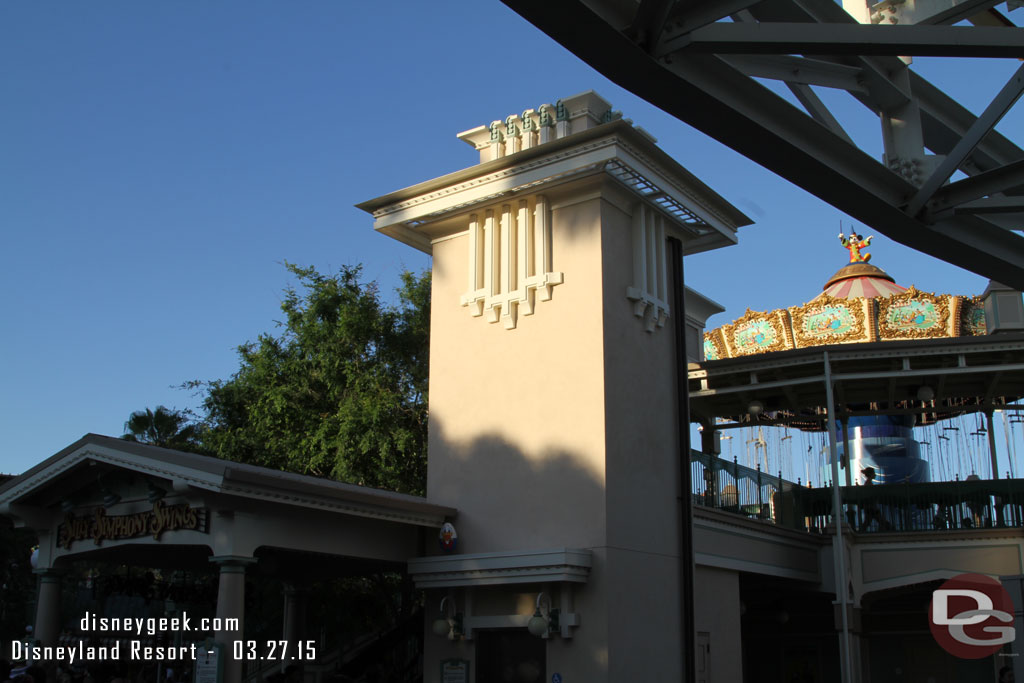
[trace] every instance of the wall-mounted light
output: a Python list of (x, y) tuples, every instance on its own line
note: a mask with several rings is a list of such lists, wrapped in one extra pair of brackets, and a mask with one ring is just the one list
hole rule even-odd
[(923, 385), (918, 388), (917, 393), (917, 398), (922, 401), (927, 402), (933, 400), (935, 396), (935, 392), (933, 388), (928, 385)]
[(440, 616), (432, 623), (432, 632), (439, 637), (446, 637), (450, 640), (457, 640), (462, 637), (464, 633), (463, 626), (463, 615), (455, 610), (454, 602), (447, 596), (441, 599), (440, 608)]
[(121, 500), (121, 496), (107, 488), (104, 487), (100, 490), (103, 497), (102, 501), (105, 508), (109, 508), (117, 504)]
[(747, 412), (752, 416), (756, 417), (763, 413), (765, 408), (764, 404), (758, 400), (752, 400), (748, 405)]
[[(528, 622), (527, 629), (532, 635), (543, 638), (547, 638), (552, 633), (557, 633), (559, 630), (559, 610), (556, 608), (552, 608), (550, 598), (546, 593), (542, 592), (537, 595), (535, 612)], [(542, 598), (547, 598), (547, 615), (543, 614), (541, 607)]]
[(147, 486), (148, 490), (147, 494), (147, 498), (150, 503), (155, 503), (163, 498), (167, 494), (166, 490), (155, 485), (152, 481), (148, 481)]

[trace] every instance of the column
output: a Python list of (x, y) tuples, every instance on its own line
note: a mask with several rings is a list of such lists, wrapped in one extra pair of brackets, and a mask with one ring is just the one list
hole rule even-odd
[(716, 428), (714, 419), (710, 422), (702, 422), (701, 441), (701, 452), (710, 456), (709, 465), (704, 471), (705, 491), (705, 504), (711, 507), (719, 507), (718, 460), (721, 450), (720, 432)]
[(305, 639), (306, 625), (306, 612), (308, 600), (308, 589), (285, 581), (284, 588), (283, 629), (282, 639), (288, 642), (288, 657), (295, 655), (298, 641)]
[(221, 625), (226, 625), (226, 619), (238, 619), (238, 630), (217, 630), (214, 635), (214, 640), (222, 646), (220, 654), (224, 663), (223, 670), (224, 676), (223, 683), (240, 683), (242, 678), (242, 662), (234, 660), (232, 656), (233, 641), (244, 639), (245, 573), (247, 565), (256, 562), (255, 557), (229, 556), (211, 556), (210, 561), (218, 565), (220, 570), (216, 610), (216, 618)]
[(45, 646), (56, 646), (60, 633), (60, 600), (62, 572), (52, 568), (40, 568), (32, 571), (38, 576), (36, 610), (33, 637)]

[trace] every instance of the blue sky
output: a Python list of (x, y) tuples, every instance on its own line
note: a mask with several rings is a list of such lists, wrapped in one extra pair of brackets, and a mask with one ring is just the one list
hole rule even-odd
[[(364, 263), (366, 276), (391, 291), (402, 268), (425, 269), (427, 257), (372, 231), (371, 218), (353, 204), (473, 164), (477, 156), (455, 133), (592, 88), (657, 137), (666, 151), (755, 220), (736, 247), (687, 259), (687, 281), (729, 309), (712, 326), (737, 318), (748, 307), (765, 310), (808, 301), (846, 258), (835, 237), (846, 216), (607, 81), (495, 0), (375, 3), (327, 1), (205, 0), (201, 2), (0, 2), (0, 213), (4, 328), (0, 340), (0, 471), (20, 472), (91, 431), (119, 436), (131, 411), (160, 404), (183, 409), (197, 402), (177, 385), (188, 380), (226, 378), (237, 368), (236, 346), (274, 328), (282, 291), (289, 283), (283, 260), (331, 271), (343, 264)], [(903, 284), (940, 292), (980, 294), (986, 280), (876, 236), (873, 260)], [(978, 114), (1018, 65), (1013, 60), (919, 61), (920, 70)], [(872, 154), (882, 153), (876, 118), (840, 93), (840, 118)], [(1019, 143), (1020, 114), (1015, 110), (999, 128)]]

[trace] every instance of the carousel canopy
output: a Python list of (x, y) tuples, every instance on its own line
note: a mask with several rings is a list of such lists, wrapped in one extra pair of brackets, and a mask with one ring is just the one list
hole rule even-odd
[(821, 293), (804, 304), (767, 312), (756, 312), (748, 309), (744, 315), (731, 323), (705, 333), (703, 349), (705, 359), (710, 361), (828, 345), (981, 336), (986, 334), (983, 298), (948, 294), (935, 294), (901, 286), (884, 270), (869, 263), (871, 255), (864, 250), (872, 240), (853, 233), (849, 236), (841, 234), (840, 241), (850, 255), (850, 262), (835, 273), (825, 284)]

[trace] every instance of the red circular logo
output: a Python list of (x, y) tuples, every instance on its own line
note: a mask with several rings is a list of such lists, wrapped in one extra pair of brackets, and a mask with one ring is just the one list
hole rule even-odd
[(962, 574), (945, 581), (940, 588), (934, 591), (929, 608), (929, 625), (933, 636), (940, 646), (955, 657), (966, 659), (978, 659), (990, 656), (1015, 639), (1013, 603), (1009, 594), (996, 579), (981, 574)]

